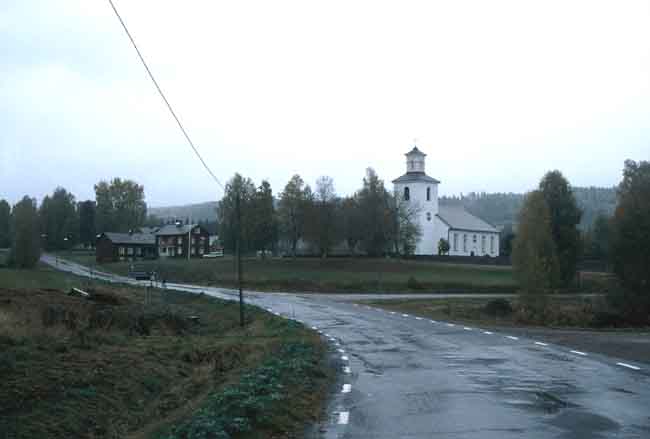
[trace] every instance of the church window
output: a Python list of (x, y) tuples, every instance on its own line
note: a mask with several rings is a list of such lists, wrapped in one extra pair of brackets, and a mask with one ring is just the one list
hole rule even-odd
[(408, 201), (409, 199), (410, 201), (410, 189), (407, 187), (405, 187), (404, 190), (404, 200)]
[(490, 240), (490, 253), (494, 253), (495, 236), (493, 235), (491, 235)]
[(431, 214), (432, 213), (428, 212), (426, 214), (427, 221), (431, 221)]
[(486, 237), (487, 236), (483, 235), (481, 237), (481, 243), (482, 253), (485, 253), (486, 249)]
[(454, 233), (453, 238), (453, 251), (457, 251), (458, 250), (457, 246), (458, 242), (458, 234), (456, 233)]
[(475, 233), (473, 236), (473, 243), (477, 243), (477, 236)]
[(463, 234), (463, 252), (467, 252), (467, 234)]
[(429, 201), (431, 200), (430, 191), (431, 193), (430, 187), (427, 187), (426, 192), (426, 200)]

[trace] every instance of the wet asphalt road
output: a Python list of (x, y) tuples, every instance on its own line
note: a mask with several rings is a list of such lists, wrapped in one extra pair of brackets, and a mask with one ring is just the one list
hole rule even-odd
[[(621, 360), (543, 343), (471, 327), (450, 324), (319, 297), (278, 294), (246, 293), (250, 302), (290, 318), (294, 318), (322, 332), (332, 345), (332, 355), (337, 357), (341, 371), (340, 381), (329, 405), (329, 417), (312, 435), (328, 438), (564, 438), (650, 438), (650, 364), (631, 363), (637, 370), (616, 363), (626, 363)], [(230, 290), (167, 284), (171, 288), (204, 293), (228, 299), (237, 297)], [(88, 275), (87, 268), (66, 262), (58, 267), (77, 274)], [(105, 274), (105, 280), (134, 282), (128, 279)], [(44, 261), (51, 264), (54, 260), (46, 255)]]

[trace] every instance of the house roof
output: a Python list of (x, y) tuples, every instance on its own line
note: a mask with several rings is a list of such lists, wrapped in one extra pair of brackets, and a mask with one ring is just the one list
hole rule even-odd
[(171, 225), (166, 225), (160, 228), (155, 234), (157, 236), (162, 236), (185, 235), (189, 233), (193, 228), (197, 227), (197, 224), (181, 224), (183, 225), (169, 224)]
[(402, 183), (423, 182), (430, 183), (439, 185), (440, 181), (434, 178), (430, 177), (423, 172), (409, 172), (405, 174), (392, 181), (392, 183)]
[(140, 233), (147, 234), (153, 234), (159, 230), (159, 227), (140, 227), (139, 229)]
[(438, 217), (452, 229), (456, 229), (481, 232), (489, 232), (498, 233), (498, 229), (492, 225), (466, 211), (464, 207), (455, 205), (439, 204), (439, 210)]
[(149, 245), (155, 245), (155, 236), (151, 234), (136, 233), (132, 234), (124, 233), (119, 233), (105, 232), (104, 234), (109, 240), (115, 244), (126, 244)]

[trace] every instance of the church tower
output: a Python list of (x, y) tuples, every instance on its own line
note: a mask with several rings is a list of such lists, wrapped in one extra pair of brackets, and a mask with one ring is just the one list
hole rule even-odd
[(439, 222), (435, 219), (439, 212), (438, 195), (438, 187), (439, 181), (425, 174), (425, 161), (426, 155), (415, 146), (406, 155), (406, 173), (393, 181), (395, 194), (406, 202), (419, 208), (418, 220), (422, 234), (414, 253), (420, 255), (432, 255), (437, 254), (438, 238), (435, 225)]

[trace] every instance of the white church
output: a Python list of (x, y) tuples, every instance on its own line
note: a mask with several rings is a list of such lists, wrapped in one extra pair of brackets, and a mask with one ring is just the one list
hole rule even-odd
[(418, 204), (420, 212), (418, 216), (418, 220), (422, 233), (415, 250), (415, 255), (438, 255), (438, 244), (441, 238), (447, 240), (450, 245), (449, 255), (456, 256), (499, 256), (499, 231), (492, 225), (466, 211), (462, 206), (439, 204), (438, 197), (438, 186), (441, 182), (425, 174), (425, 159), (426, 155), (415, 146), (406, 155), (406, 173), (393, 181), (395, 193), (401, 195), (406, 202)]

